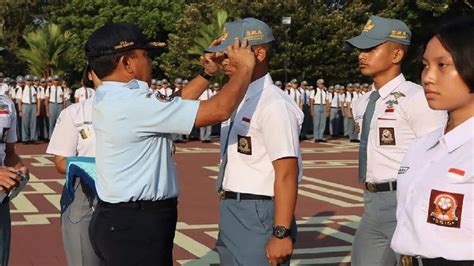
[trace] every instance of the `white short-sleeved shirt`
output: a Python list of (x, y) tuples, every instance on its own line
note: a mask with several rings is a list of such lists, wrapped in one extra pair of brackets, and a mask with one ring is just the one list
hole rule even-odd
[(315, 88), (315, 90), (312, 90), (310, 94), (310, 99), (314, 99), (314, 104), (322, 105), (321, 104), (325, 105), (327, 100), (330, 98), (328, 98), (329, 94), (326, 91), (319, 88)]
[(56, 123), (46, 153), (65, 157), (78, 156), (82, 156), (95, 157), (96, 153), (96, 139), (94, 130), (92, 124), (92, 106), (93, 98), (90, 98), (83, 102), (71, 105), (62, 111)]
[(45, 97), (48, 97), (50, 103), (63, 103), (65, 91), (61, 86), (56, 86), (52, 85), (46, 89)]
[[(422, 136), (435, 129), (443, 126), (447, 118), (447, 113), (444, 111), (434, 111), (430, 109), (421, 86), (405, 80), (402, 73), (379, 89), (380, 98), (376, 102), (374, 112), (369, 131), (367, 153), (367, 182), (376, 182), (374, 183), (386, 182), (395, 180), (402, 160), (409, 146), (415, 138)], [(371, 92), (367, 93), (354, 102), (352, 107), (354, 119), (360, 128), (362, 128), (362, 119), (370, 97)]]
[[(40, 96), (38, 93), (37, 88), (33, 86), (28, 86), (27, 84), (24, 88), (18, 87), (19, 88), (17, 91), (16, 95), (15, 95), (17, 100), (21, 100), (22, 103), (27, 104), (33, 104), (37, 103), (38, 99)], [(30, 99), (30, 96), (31, 95), (32, 99)], [(30, 93), (30, 89), (31, 90), (31, 94)]]
[(392, 241), (391, 246), (396, 253), (427, 258), (436, 258), (440, 257), (450, 260), (474, 260), (474, 117), (471, 118), (444, 135), (444, 127), (434, 131), (415, 141), (408, 150), (399, 170), (397, 181), (397, 226)]
[(45, 99), (45, 88), (42, 86), (38, 86), (37, 89), (38, 97), (43, 100)]
[(215, 95), (214, 91), (211, 89), (206, 89), (201, 95), (199, 98), (199, 100), (203, 101), (204, 100), (208, 100), (213, 96)]
[(269, 74), (251, 83), (247, 92), (236, 113), (230, 135), (229, 131), (229, 121), (222, 123), (221, 138), (221, 146), (225, 146), (227, 135), (229, 138), (227, 152), (228, 158), (223, 183), (223, 190), (261, 195), (274, 196), (274, 187), (275, 173), (272, 162), (278, 159), (286, 157), (298, 157), (299, 174), (296, 178), (300, 181), (302, 177), (302, 160), (299, 142), (299, 134), (304, 117), (301, 110), (284, 91), (275, 86)]
[(301, 91), (297, 90), (299, 89), (290, 88), (289, 90), (289, 94), (288, 94), (291, 99), (299, 106), (303, 104), (303, 99)]
[(0, 83), (0, 95), (8, 95), (9, 91), (10, 88), (9, 88), (8, 84), (4, 83)]
[(5, 151), (6, 147), (6, 143), (15, 143), (17, 140), (16, 128), (17, 126), (17, 119), (15, 105), (8, 97), (4, 95), (0, 95), (0, 131), (1, 135), (0, 144), (0, 162), (3, 167), (6, 154)]
[(350, 106), (349, 105), (352, 101), (352, 93), (350, 92), (346, 92), (344, 96), (343, 103), (344, 101), (344, 107)]
[(165, 87), (167, 88), (161, 88), (157, 90), (163, 95), (168, 96), (170, 96), (173, 92), (173, 90), (169, 87)]
[(344, 95), (342, 95), (339, 93), (334, 92), (334, 93), (331, 94), (330, 102), (330, 106), (333, 108), (337, 108), (341, 107), (341, 101), (343, 101)]
[(151, 93), (148, 89), (148, 84), (141, 81), (133, 80), (127, 83), (105, 81), (97, 89), (93, 102), (93, 125), (96, 136), (97, 191), (100, 199), (112, 203), (142, 200), (159, 200), (178, 197), (178, 185), (174, 159), (172, 157), (172, 133), (179, 134), (189, 134), (193, 128), (200, 101), (184, 100), (180, 97), (168, 98), (160, 94)]
[(95, 91), (91, 88), (90, 88), (83, 87), (79, 88), (75, 91), (74, 96), (75, 98), (79, 98), (79, 103), (84, 101), (92, 97), (95, 93)]

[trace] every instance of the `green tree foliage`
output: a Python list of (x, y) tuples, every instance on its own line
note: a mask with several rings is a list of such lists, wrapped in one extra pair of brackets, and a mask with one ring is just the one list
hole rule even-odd
[(44, 77), (50, 76), (54, 74), (62, 75), (67, 68), (67, 61), (65, 56), (69, 46), (69, 41), (72, 35), (68, 32), (62, 32), (58, 25), (50, 23), (46, 23), (37, 29), (24, 35), (24, 38), (27, 44), (28, 48), (20, 49), (17, 54), (20, 58), (27, 62), (28, 66), (28, 73), (39, 76)]
[[(84, 49), (87, 39), (93, 31), (107, 23), (112, 22), (132, 22), (139, 26), (149, 38), (160, 40), (166, 40), (168, 34), (175, 31), (176, 22), (181, 15), (184, 4), (184, 0), (131, 0), (127, 1), (115, 0), (102, 1), (92, 0), (69, 0), (63, 7), (53, 10), (51, 19), (57, 23), (63, 28), (68, 30), (74, 34), (70, 41), (71, 45), (68, 55), (68, 60), (74, 63), (74, 71), (80, 74), (86, 64), (86, 60)], [(153, 61), (155, 74), (162, 73), (158, 67), (159, 59)]]

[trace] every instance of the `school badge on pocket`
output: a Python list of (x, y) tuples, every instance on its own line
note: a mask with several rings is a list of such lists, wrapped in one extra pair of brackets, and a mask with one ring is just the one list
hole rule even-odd
[(460, 228), (461, 222), (461, 218), (463, 202), (464, 195), (462, 194), (440, 191), (432, 189), (431, 192), (428, 213), (427, 222), (433, 224), (441, 226), (456, 228)]
[(252, 155), (252, 150), (251, 137), (249, 136), (245, 136), (237, 135), (238, 139), (238, 152), (244, 154), (248, 155)]
[(382, 127), (378, 129), (380, 130), (379, 131), (380, 145), (396, 145), (395, 132), (394, 128), (390, 128)]

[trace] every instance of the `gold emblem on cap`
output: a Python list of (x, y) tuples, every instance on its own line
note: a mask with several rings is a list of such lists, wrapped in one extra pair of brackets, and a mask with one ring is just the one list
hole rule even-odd
[(400, 39), (407, 39), (407, 33), (402, 31), (398, 31), (394, 30), (395, 31), (392, 31), (390, 36), (389, 37)]
[(122, 41), (117, 45), (113, 47), (116, 49), (120, 49), (128, 47), (134, 45), (134, 43), (132, 40), (131, 42), (127, 41)]
[(244, 38), (248, 40), (262, 40), (264, 37), (264, 35), (262, 31), (260, 30), (249, 30), (251, 31), (246, 31), (246, 34)]
[(228, 35), (228, 33), (226, 29), (224, 27), (224, 29), (220, 37), (219, 36), (219, 40), (223, 41), (227, 39)]
[(369, 19), (365, 25), (363, 29), (363, 32), (367, 32), (373, 29), (375, 26), (371, 19)]

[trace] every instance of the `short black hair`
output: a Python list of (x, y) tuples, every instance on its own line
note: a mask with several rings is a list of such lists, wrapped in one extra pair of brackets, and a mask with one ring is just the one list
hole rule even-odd
[(132, 54), (134, 50), (128, 50), (130, 51), (126, 51), (114, 54), (109, 55), (105, 55), (91, 59), (90, 58), (89, 64), (91, 68), (97, 76), (100, 80), (101, 79), (113, 73), (113, 72), (116, 68), (121, 57), (124, 56), (130, 55)]
[(453, 59), (455, 67), (460, 76), (469, 88), (470, 93), (474, 93), (474, 17), (463, 17), (443, 25), (432, 34), (425, 44), (425, 50), (428, 42), (434, 37), (438, 38), (442, 45), (451, 55)]

